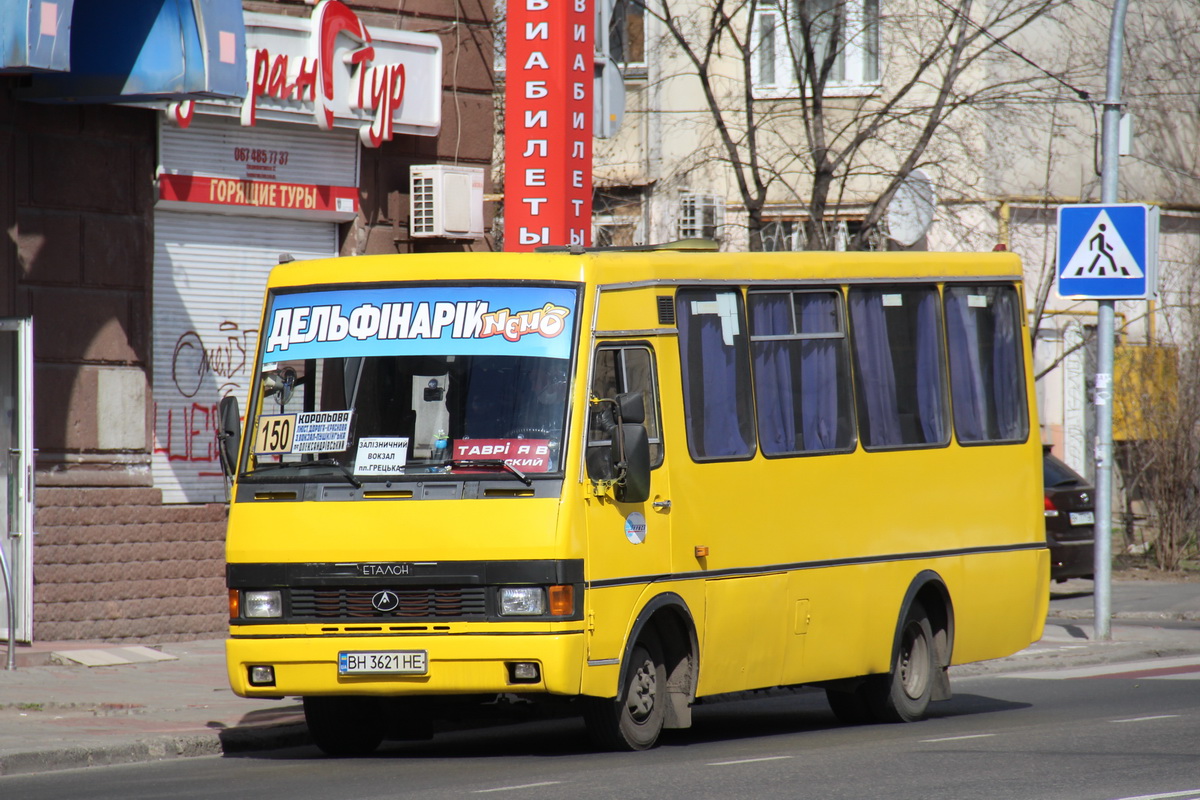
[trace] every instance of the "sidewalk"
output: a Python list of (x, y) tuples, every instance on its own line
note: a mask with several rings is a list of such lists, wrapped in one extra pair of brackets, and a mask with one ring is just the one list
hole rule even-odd
[[(0, 670), (0, 776), (93, 766), (293, 746), (309, 742), (299, 700), (251, 700), (238, 697), (229, 689), (225, 669), (223, 640), (205, 640), (142, 648), (88, 643), (39, 644), (17, 650), (17, 670)], [(70, 659), (76, 655), (89, 662), (136, 658), (143, 650), (157, 652), (167, 660), (143, 660), (111, 665), (87, 666)], [(5, 646), (0, 644), (0, 668), (4, 665)]]
[[(95, 643), (43, 643), (17, 649), (18, 669), (5, 671), (5, 646), (0, 643), (0, 776), (93, 766), (289, 747), (309, 743), (301, 707), (296, 697), (275, 701), (238, 698), (227, 686), (223, 640), (166, 644), (155, 648)], [(1097, 641), (1093, 635), (1091, 582), (1073, 582), (1053, 587), (1050, 617), (1042, 640), (1010, 658), (953, 668), (951, 677), (1141, 661), (1185, 655), (1200, 656), (1200, 585), (1136, 581), (1113, 583), (1111, 641)]]

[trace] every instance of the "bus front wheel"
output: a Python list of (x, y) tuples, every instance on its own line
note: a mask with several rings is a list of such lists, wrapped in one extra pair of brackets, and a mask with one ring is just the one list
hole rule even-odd
[(900, 632), (899, 643), (890, 674), (873, 676), (862, 688), (873, 715), (878, 720), (888, 722), (912, 722), (924, 718), (931, 698), (934, 680), (935, 660), (932, 627), (924, 607), (917, 601), (910, 606)]
[(666, 696), (666, 676), (661, 649), (652, 637), (641, 640), (633, 647), (621, 692), (616, 699), (592, 698), (588, 702), (585, 718), (589, 732), (596, 744), (607, 749), (631, 751), (645, 750), (654, 746), (663, 727)]
[(364, 697), (336, 697), (304, 696), (303, 701), (304, 714), (311, 738), (318, 748), (327, 755), (335, 757), (348, 757), (369, 755), (377, 748), (384, 738), (386, 723), (380, 702), (376, 698)]

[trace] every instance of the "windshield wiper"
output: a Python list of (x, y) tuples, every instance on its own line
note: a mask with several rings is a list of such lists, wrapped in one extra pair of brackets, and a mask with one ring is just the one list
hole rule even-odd
[(527, 486), (532, 486), (532, 481), (520, 470), (507, 461), (500, 459), (475, 459), (471, 460), (453, 460), (449, 462), (452, 468), (466, 468), (479, 467), (504, 469), (512, 474)]
[(333, 467), (339, 468), (341, 475), (347, 479), (355, 488), (361, 488), (362, 484), (353, 474), (348, 467), (342, 464), (336, 458), (326, 458), (307, 461), (271, 463), (261, 465), (244, 474), (250, 475), (262, 471), (286, 468)]

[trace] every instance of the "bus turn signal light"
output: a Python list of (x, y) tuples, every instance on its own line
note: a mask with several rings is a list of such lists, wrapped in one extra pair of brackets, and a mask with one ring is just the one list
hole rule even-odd
[(571, 616), (574, 612), (574, 587), (570, 585), (554, 585), (549, 587), (549, 613), (553, 616)]

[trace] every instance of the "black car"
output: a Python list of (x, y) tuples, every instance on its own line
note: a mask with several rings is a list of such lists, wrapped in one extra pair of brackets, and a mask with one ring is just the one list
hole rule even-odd
[(1047, 542), (1050, 550), (1052, 579), (1061, 582), (1071, 578), (1092, 578), (1094, 571), (1095, 492), (1093, 487), (1086, 479), (1050, 453), (1048, 447), (1044, 453), (1045, 518)]

